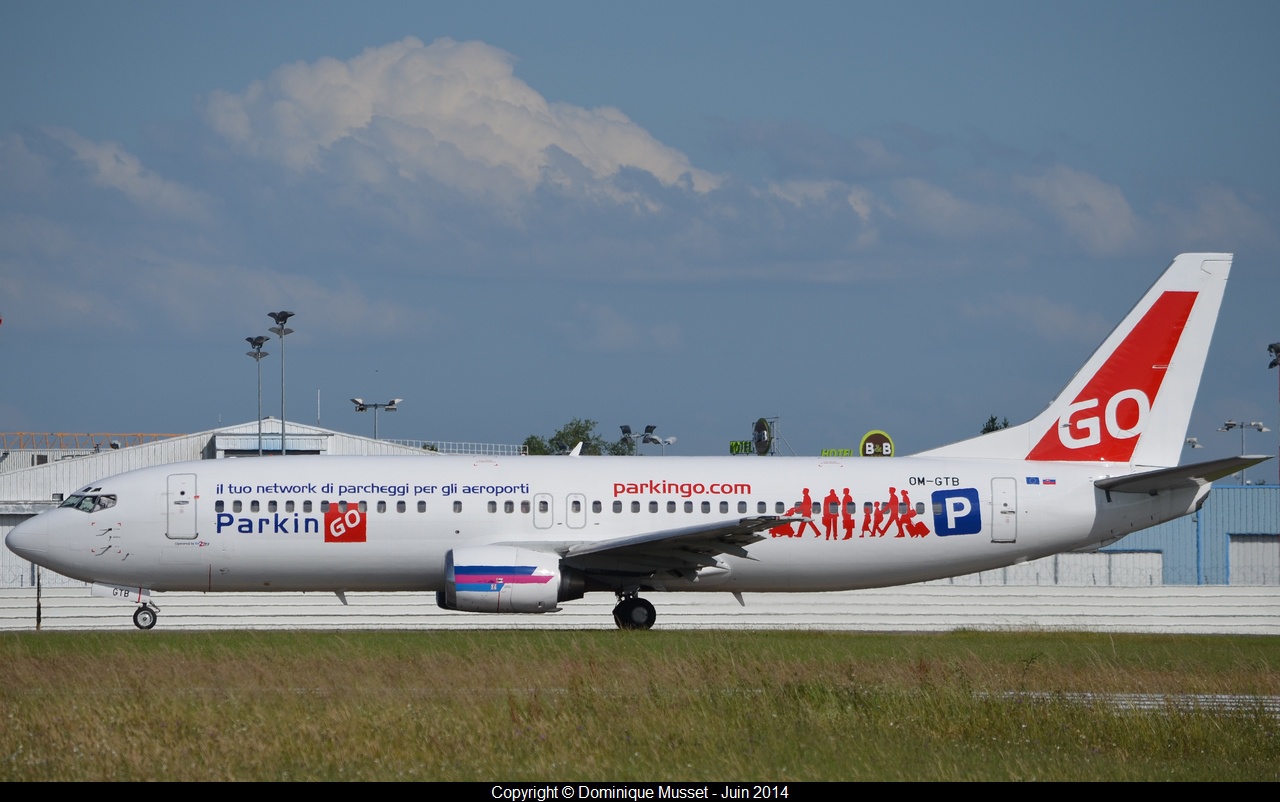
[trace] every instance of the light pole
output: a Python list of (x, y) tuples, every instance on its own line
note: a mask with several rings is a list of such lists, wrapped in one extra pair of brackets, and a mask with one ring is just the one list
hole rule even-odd
[[(1280, 367), (1280, 342), (1269, 344), (1268, 350), (1272, 357), (1272, 359), (1268, 367), (1270, 369)], [(1278, 391), (1278, 399), (1280, 399), (1280, 391)]]
[[(1217, 431), (1227, 432), (1237, 428), (1240, 429), (1241, 442), (1240, 455), (1243, 456), (1246, 454), (1245, 445), (1245, 433), (1247, 429), (1254, 429), (1260, 432), (1267, 432), (1272, 431), (1259, 421), (1249, 422), (1248, 423), (1231, 420), (1227, 420)], [(1241, 475), (1241, 484), (1247, 484), (1246, 477), (1246, 472), (1242, 468)]]
[[(631, 446), (633, 455), (638, 455), (638, 447), (639, 443), (664, 445), (662, 440), (655, 435), (656, 425), (648, 425), (642, 434), (638, 435), (633, 434), (629, 425), (619, 425), (623, 436), (621, 440)], [(671, 442), (674, 442), (674, 438), (671, 438)]]
[(261, 336), (245, 338), (253, 350), (246, 352), (248, 356), (254, 359), (257, 365), (257, 395), (258, 407), (257, 416), (258, 438), (258, 457), (263, 456), (262, 435), (262, 388), (261, 359), (269, 354), (261, 350), (269, 338), (265, 336)]
[(374, 415), (374, 428), (373, 439), (378, 440), (378, 410), (382, 409), (388, 412), (396, 412), (398, 403), (402, 402), (403, 398), (395, 398), (386, 403), (380, 403), (366, 402), (360, 398), (351, 398), (357, 412), (365, 412), (372, 408)]
[(287, 455), (286, 437), (285, 394), (285, 358), (284, 339), (287, 334), (291, 334), (294, 330), (286, 327), (287, 320), (295, 314), (288, 311), (267, 313), (278, 324), (268, 330), (273, 333), (278, 335), (281, 345), (281, 455)]

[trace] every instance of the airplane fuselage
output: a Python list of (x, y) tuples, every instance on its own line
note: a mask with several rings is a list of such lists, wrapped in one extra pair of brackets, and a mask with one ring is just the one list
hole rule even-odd
[(617, 573), (597, 562), (595, 590), (648, 589), (682, 591), (778, 592), (843, 590), (908, 583), (1000, 567), (1106, 541), (1190, 512), (1209, 487), (1160, 495), (1107, 494), (1092, 483), (1100, 477), (1133, 471), (1126, 465), (923, 458), (411, 457), (298, 457), (204, 461), (142, 469), (97, 482), (76, 497), (93, 500), (47, 512), (24, 525), (20, 546), (53, 570), (84, 581), (162, 591), (441, 591), (446, 585), (446, 556), (452, 549), (499, 544), (565, 556), (575, 545), (772, 515), (791, 521), (763, 531), (747, 554), (713, 554), (698, 571), (637, 573), (634, 560)]

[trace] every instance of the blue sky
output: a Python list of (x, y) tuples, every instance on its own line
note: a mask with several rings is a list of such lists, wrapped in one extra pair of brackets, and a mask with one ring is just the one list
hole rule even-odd
[[(1238, 256), (1191, 430), (1212, 457), (1238, 451), (1238, 436), (1214, 431), (1227, 418), (1265, 421), (1274, 433), (1252, 437), (1249, 451), (1275, 451), (1277, 380), (1264, 347), (1280, 338), (1280, 214), (1279, 6), (1269, 3), (479, 3), (440, 8), (420, 3), (53, 3), (0, 5), (0, 430), (188, 432), (253, 419), (257, 387), (243, 337), (267, 332), (269, 310), (295, 311), (287, 357), (289, 416), (326, 427), (368, 434), (373, 423), (346, 399), (404, 397), (401, 412), (379, 418), (384, 437), (517, 442), (579, 416), (596, 419), (611, 438), (623, 422), (680, 438), (671, 453), (720, 454), (760, 416), (774, 416), (797, 453), (852, 446), (867, 429), (889, 430), (903, 454), (973, 435), (990, 413), (1022, 421), (1040, 410), (1178, 251), (1232, 251)], [(278, 342), (264, 362), (266, 410), (278, 410)]]

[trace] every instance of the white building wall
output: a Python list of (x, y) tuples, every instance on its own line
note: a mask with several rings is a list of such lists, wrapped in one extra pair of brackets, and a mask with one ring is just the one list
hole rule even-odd
[(1229, 549), (1230, 585), (1258, 586), (1280, 585), (1280, 537), (1269, 535), (1231, 535)]

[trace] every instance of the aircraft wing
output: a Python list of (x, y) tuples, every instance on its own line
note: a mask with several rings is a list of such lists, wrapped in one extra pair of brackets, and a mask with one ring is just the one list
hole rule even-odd
[[(717, 566), (717, 555), (726, 554), (751, 559), (745, 547), (768, 537), (768, 530), (775, 527), (810, 520), (803, 516), (754, 516), (648, 533), (609, 540), (544, 544), (547, 548), (558, 552), (566, 564), (592, 574), (622, 574), (649, 575), (659, 572), (668, 572), (677, 576), (690, 576), (702, 569)], [(521, 543), (525, 547), (538, 548), (537, 544)]]
[(1094, 482), (1095, 486), (1109, 492), (1140, 493), (1154, 495), (1162, 491), (1204, 485), (1267, 460), (1270, 456), (1251, 455), (1225, 458), (1183, 466), (1160, 469), (1142, 473), (1099, 479)]

